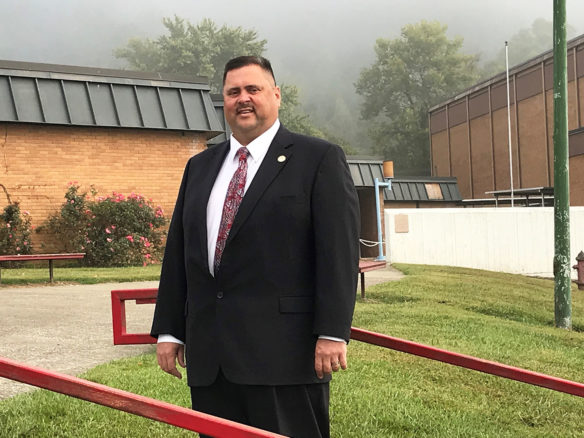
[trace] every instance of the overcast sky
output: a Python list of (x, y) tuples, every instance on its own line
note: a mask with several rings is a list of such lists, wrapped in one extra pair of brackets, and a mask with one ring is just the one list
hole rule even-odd
[[(536, 18), (552, 19), (552, 0), (493, 0), (489, 1), (467, 0), (296, 0), (292, 2), (283, 2), (263, 0), (93, 0), (2, 0), (2, 13), (0, 17), (0, 59), (100, 66), (122, 66), (121, 61), (115, 60), (111, 54), (114, 48), (125, 44), (131, 36), (148, 36), (154, 38), (164, 31), (160, 18), (176, 14), (196, 23), (207, 16), (217, 23), (256, 29), (260, 37), (268, 40), (268, 55), (280, 69), (302, 72), (314, 71), (314, 63), (338, 62), (353, 57), (372, 60), (375, 40), (380, 37), (391, 38), (398, 36), (401, 26), (423, 20), (437, 20), (448, 25), (450, 34), (464, 36), (466, 51), (490, 56), (504, 44), (519, 28), (529, 27)], [(568, 21), (580, 34), (584, 32), (584, 0), (567, 0)]]

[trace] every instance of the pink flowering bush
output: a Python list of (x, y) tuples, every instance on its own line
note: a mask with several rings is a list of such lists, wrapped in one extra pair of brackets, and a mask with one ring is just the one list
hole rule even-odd
[(14, 203), (6, 206), (0, 216), (0, 254), (4, 255), (27, 254), (31, 254), (32, 250), (32, 246), (30, 240), (30, 236), (32, 231), (30, 214), (27, 211), (21, 212), (19, 203)]
[(164, 230), (166, 222), (162, 208), (153, 206), (152, 201), (139, 194), (132, 193), (128, 196), (114, 192), (110, 195), (96, 197), (96, 192), (92, 191), (93, 200), (85, 193), (79, 193), (79, 185), (71, 182), (65, 195), (65, 200), (59, 212), (51, 217), (44, 226), (47, 231), (57, 235), (65, 252), (86, 252), (85, 262), (92, 266), (116, 266), (143, 265), (156, 262), (161, 259), (163, 250)]

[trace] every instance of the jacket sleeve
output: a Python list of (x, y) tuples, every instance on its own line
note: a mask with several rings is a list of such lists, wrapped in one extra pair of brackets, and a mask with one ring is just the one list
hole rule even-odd
[(343, 151), (337, 146), (331, 145), (324, 155), (319, 165), (312, 189), (312, 214), (315, 246), (316, 278), (314, 334), (319, 335), (330, 336), (349, 340), (356, 295), (359, 253), (359, 207), (357, 195)]
[(157, 299), (151, 331), (151, 336), (157, 337), (161, 334), (169, 334), (184, 342), (185, 338), (185, 309), (187, 293), (187, 286), (184, 251), (183, 207), (190, 164), (190, 160), (186, 166), (168, 233)]

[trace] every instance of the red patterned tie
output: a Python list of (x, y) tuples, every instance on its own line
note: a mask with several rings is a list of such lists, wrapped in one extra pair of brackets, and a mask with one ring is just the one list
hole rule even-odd
[(221, 221), (216, 244), (214, 262), (214, 273), (218, 271), (226, 241), (244, 194), (247, 172), (247, 159), (249, 152), (246, 147), (240, 147), (236, 154), (239, 160), (238, 167), (229, 183), (223, 208)]

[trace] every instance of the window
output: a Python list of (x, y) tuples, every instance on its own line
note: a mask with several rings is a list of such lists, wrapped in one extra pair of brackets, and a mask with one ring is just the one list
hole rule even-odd
[(433, 200), (444, 200), (440, 185), (437, 183), (426, 183), (425, 186), (428, 197), (428, 199)]

